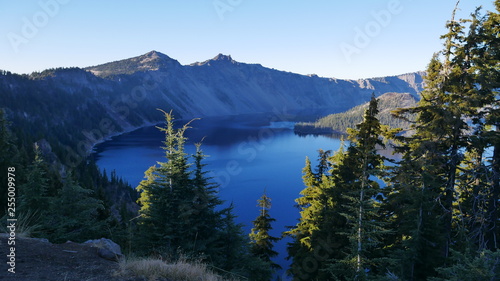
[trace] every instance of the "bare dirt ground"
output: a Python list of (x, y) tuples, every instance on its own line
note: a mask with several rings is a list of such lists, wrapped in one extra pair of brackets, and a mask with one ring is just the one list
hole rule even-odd
[(53, 244), (36, 239), (30, 239), (16, 238), (15, 242), (15, 273), (8, 272), (10, 265), (8, 264), (11, 246), (8, 245), (8, 239), (5, 234), (0, 234), (0, 280), (13, 280), (42, 281), (46, 280), (89, 281), (115, 281), (122, 280), (133, 281), (144, 280), (139, 278), (132, 278), (118, 277), (116, 273), (119, 267), (117, 262), (109, 261), (99, 257), (97, 253), (97, 249), (88, 245), (75, 243)]

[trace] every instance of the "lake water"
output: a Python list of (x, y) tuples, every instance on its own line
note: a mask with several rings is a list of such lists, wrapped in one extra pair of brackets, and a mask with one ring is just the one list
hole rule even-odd
[[(299, 216), (299, 211), (294, 206), (294, 201), (304, 187), (301, 179), (306, 155), (310, 158), (315, 166), (319, 149), (336, 151), (340, 145), (340, 140), (325, 136), (299, 136), (293, 133), (293, 122), (281, 121), (258, 116), (233, 116), (231, 117), (207, 118), (193, 122), (186, 135), (189, 139), (186, 149), (190, 154), (195, 152), (194, 143), (202, 141), (202, 148), (205, 154), (210, 156), (205, 160), (210, 174), (220, 185), (219, 196), (228, 203), (234, 203), (237, 222), (244, 224), (246, 233), (249, 233), (254, 219), (258, 216), (257, 199), (266, 191), (267, 195), (272, 198), (272, 207), (269, 214), (276, 219), (271, 235), (280, 237), (282, 232), (287, 230), (287, 226), (295, 225)], [(165, 135), (154, 127), (147, 127), (114, 138), (97, 146), (95, 154), (99, 168), (109, 171), (116, 170), (117, 175), (122, 177), (134, 187), (143, 179), (144, 171), (158, 161), (166, 161), (161, 147)], [(277, 243), (274, 249), (281, 254), (275, 260), (284, 268), (288, 268), (286, 245), (289, 241), (285, 239)]]

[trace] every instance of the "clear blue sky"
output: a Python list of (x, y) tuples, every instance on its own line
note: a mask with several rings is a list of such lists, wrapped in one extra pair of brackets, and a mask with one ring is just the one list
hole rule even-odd
[[(156, 1), (116, 0), (48, 0), (22, 1), (0, 0), (0, 68), (18, 73), (29, 73), (53, 67), (89, 66), (140, 55), (152, 50), (162, 52), (184, 64), (207, 60), (220, 53), (229, 54), (238, 62), (259, 63), (267, 67), (303, 74), (317, 74), (324, 77), (349, 78), (353, 79), (400, 74), (424, 69), (433, 53), (441, 49), (442, 43), (439, 37), (445, 32), (444, 25), (449, 18), (457, 0), (354, 0), (350, 1), (332, 0), (160, 0)], [(487, 10), (493, 10), (493, 0), (462, 0), (458, 17), (467, 17), (479, 4)]]

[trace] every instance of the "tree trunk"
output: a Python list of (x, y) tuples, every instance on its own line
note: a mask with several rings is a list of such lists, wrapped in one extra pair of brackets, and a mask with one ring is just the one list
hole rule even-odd
[[(488, 216), (488, 223), (487, 228), (486, 241), (488, 249), (492, 250), (496, 250), (498, 247), (497, 239), (498, 229), (498, 201), (500, 198), (500, 143), (495, 143), (494, 148), (492, 163), (491, 195), (488, 201), (488, 208), (487, 212)], [(496, 129), (497, 134), (500, 133), (500, 124), (497, 124)]]

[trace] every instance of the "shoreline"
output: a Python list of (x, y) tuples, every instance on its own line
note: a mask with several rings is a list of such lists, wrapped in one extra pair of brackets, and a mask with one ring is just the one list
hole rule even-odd
[[(139, 126), (125, 125), (120, 126), (125, 130), (121, 131), (116, 131), (97, 140), (98, 141), (91, 142), (91, 146), (87, 152), (87, 157), (95, 153), (96, 153), (96, 146), (105, 142), (112, 140), (112, 138), (126, 134), (144, 128), (158, 125), (164, 122), (164, 120), (154, 122), (145, 122)], [(240, 115), (240, 114), (236, 115), (219, 115), (213, 116), (193, 117), (189, 117), (176, 119), (173, 121), (190, 121), (195, 119), (214, 118), (227, 118)], [(257, 114), (262, 114), (261, 112)], [(241, 114), (244, 115), (246, 114)], [(91, 139), (86, 139), (89, 140)]]
[(333, 128), (327, 127), (318, 127), (313, 123), (296, 123), (294, 126), (294, 131), (296, 134), (303, 135), (332, 135), (330, 134), (339, 135), (348, 135), (346, 134), (348, 133), (335, 130)]
[(157, 125), (161, 123), (161, 121), (159, 122), (146, 122), (139, 126), (128, 126), (124, 127), (124, 130), (119, 132), (117, 131), (103, 137), (94, 142), (93, 142), (91, 146), (87, 152), (88, 156), (92, 155), (92, 154), (96, 153), (96, 146), (105, 142), (112, 140), (112, 138), (126, 134), (140, 129), (143, 128)]

